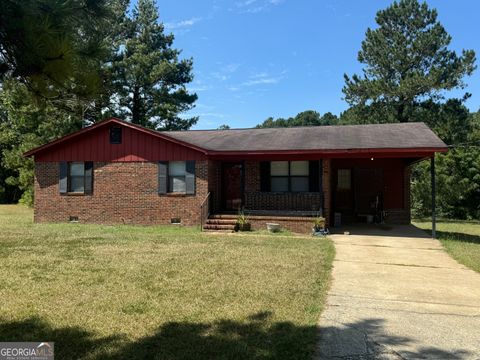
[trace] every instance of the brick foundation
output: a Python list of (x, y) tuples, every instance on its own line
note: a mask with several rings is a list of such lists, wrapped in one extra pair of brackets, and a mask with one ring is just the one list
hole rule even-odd
[(266, 223), (275, 223), (279, 224), (282, 229), (301, 234), (310, 234), (313, 226), (313, 217), (305, 217), (271, 216), (250, 216), (249, 220), (251, 224), (252, 230), (266, 230), (267, 228)]

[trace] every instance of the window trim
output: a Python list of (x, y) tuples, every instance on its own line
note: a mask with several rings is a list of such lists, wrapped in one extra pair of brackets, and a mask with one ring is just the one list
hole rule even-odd
[[(310, 174), (309, 161), (307, 160), (291, 160), (293, 161), (288, 160), (282, 160), (288, 162), (288, 175), (272, 175), (271, 172), (271, 164), (275, 161), (270, 161), (270, 192), (273, 193), (278, 193), (282, 194), (289, 193), (308, 193), (310, 192), (310, 188), (308, 185), (308, 190), (304, 191), (292, 191), (292, 178), (306, 178), (308, 183), (310, 178)], [(305, 161), (307, 162), (307, 166), (308, 174), (306, 175), (291, 175), (291, 163), (296, 161)], [(288, 189), (285, 191), (273, 191), (272, 188), (272, 178), (287, 178), (288, 184)]]

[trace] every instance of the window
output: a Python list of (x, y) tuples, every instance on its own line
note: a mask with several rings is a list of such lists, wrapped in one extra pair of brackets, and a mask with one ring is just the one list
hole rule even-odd
[(186, 161), (173, 161), (169, 163), (169, 192), (179, 192), (183, 193), (186, 192)]
[(85, 193), (85, 163), (81, 162), (69, 162), (68, 175), (68, 191), (70, 192)]
[(350, 190), (351, 188), (351, 170), (349, 169), (338, 169), (337, 176), (337, 189), (342, 190)]
[(270, 170), (271, 182), (270, 190), (273, 192), (309, 192), (309, 161), (272, 161), (270, 164)]
[(111, 127), (110, 130), (109, 134), (110, 136), (110, 143), (113, 144), (121, 144), (122, 142), (122, 128), (120, 127)]
[(158, 166), (158, 194), (177, 193), (182, 193), (186, 195), (195, 195), (195, 161), (191, 160), (189, 161), (159, 161)]
[(271, 169), (270, 168), (271, 179), (271, 192), (288, 192), (289, 188), (289, 161), (274, 161), (270, 163)]
[(93, 190), (93, 162), (89, 161), (85, 162), (59, 162), (59, 190), (60, 194), (66, 194), (70, 193), (75, 194), (92, 194)]

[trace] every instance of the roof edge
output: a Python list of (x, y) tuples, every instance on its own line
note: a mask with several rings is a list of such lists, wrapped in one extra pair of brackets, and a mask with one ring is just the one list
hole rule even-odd
[(246, 154), (250, 155), (287, 154), (336, 154), (340, 153), (361, 154), (390, 153), (403, 153), (407, 154), (412, 153), (444, 153), (448, 151), (448, 145), (443, 147), (429, 147), (395, 148), (365, 148), (361, 149), (357, 148), (345, 149), (323, 149), (279, 150), (266, 150), (224, 151), (209, 150), (208, 155), (216, 156), (225, 155), (233, 155)]

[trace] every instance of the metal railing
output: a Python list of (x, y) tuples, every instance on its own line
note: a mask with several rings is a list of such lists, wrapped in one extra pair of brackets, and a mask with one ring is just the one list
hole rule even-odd
[(210, 204), (211, 194), (209, 191), (208, 193), (203, 201), (200, 206), (200, 219), (201, 231), (203, 231), (204, 225), (206, 221), (210, 215)]

